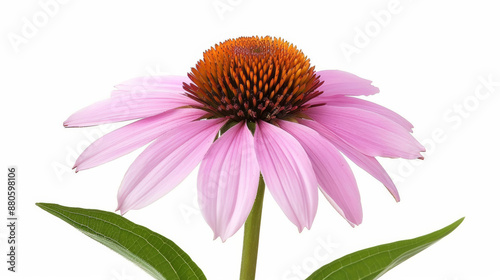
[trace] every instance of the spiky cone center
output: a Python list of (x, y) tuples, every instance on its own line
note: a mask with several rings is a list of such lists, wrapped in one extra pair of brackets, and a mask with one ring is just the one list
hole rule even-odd
[(208, 112), (210, 117), (225, 117), (235, 121), (248, 120), (252, 121), (261, 120), (271, 122), (275, 119), (282, 119), (292, 117), (307, 109), (306, 102), (321, 94), (317, 89), (322, 83), (307, 57), (293, 45), (280, 38), (264, 37), (242, 37), (235, 39), (231, 39), (219, 44), (204, 52), (203, 57), (190, 72), (188, 76), (193, 83), (182, 85), (188, 96), (202, 104), (199, 108)]

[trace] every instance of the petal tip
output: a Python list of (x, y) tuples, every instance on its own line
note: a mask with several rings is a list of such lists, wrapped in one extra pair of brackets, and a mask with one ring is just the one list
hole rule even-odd
[(124, 208), (123, 201), (119, 201), (116, 210), (115, 208), (115, 212), (118, 212), (119, 211), (122, 216), (126, 214), (130, 209)]
[(69, 118), (63, 122), (63, 127), (66, 128), (72, 128), (76, 126), (74, 124), (71, 120), (70, 122), (70, 118)]
[(350, 215), (350, 217), (344, 217), (347, 222), (348, 222), (351, 227), (355, 228), (355, 227), (360, 225), (361, 224), (363, 220), (363, 216), (362, 212), (359, 213)]
[(359, 218), (355, 221), (353, 221), (351, 226), (353, 227), (353, 228), (362, 224), (363, 218), (364, 217), (361, 217)]
[(127, 212), (128, 214), (129, 209), (122, 209), (118, 208), (114, 211), (118, 211), (121, 213), (118, 213), (122, 216), (124, 216)]
[(127, 212), (122, 211), (122, 210), (118, 208), (114, 210), (116, 211), (114, 212), (120, 212), (118, 214), (122, 216)]

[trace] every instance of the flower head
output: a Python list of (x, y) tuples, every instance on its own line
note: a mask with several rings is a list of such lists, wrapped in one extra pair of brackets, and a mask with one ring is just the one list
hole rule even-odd
[(244, 223), (255, 201), (260, 172), (268, 189), (287, 217), (301, 230), (305, 227), (310, 228), (316, 213), (318, 200), (318, 188), (337, 211), (353, 226), (361, 223), (362, 215), (360, 197), (354, 176), (346, 161), (345, 156), (384, 184), (398, 202), (399, 198), (397, 190), (387, 173), (377, 160), (376, 156), (411, 159), (422, 158), (423, 146), (411, 136), (412, 125), (400, 115), (383, 107), (355, 96), (370, 95), (380, 92), (370, 81), (352, 74), (336, 70), (315, 71), (304, 54), (294, 46), (281, 39), (268, 37), (243, 37), (226, 41), (206, 51), (202, 58), (187, 76), (164, 76), (133, 79), (118, 85), (110, 98), (87, 107), (70, 116), (64, 125), (68, 127), (88, 126), (120, 121), (139, 119), (98, 139), (81, 154), (75, 165), (77, 171), (90, 168), (117, 158), (151, 142), (130, 167), (123, 180), (118, 193), (118, 208), (122, 213), (147, 206), (172, 190), (201, 162), (198, 178), (198, 198), (203, 216), (214, 232), (215, 237), (220, 237), (224, 240), (233, 235)]
[(305, 103), (321, 93), (316, 89), (321, 85), (321, 81), (309, 63), (309, 59), (296, 47), (281, 39), (267, 37), (263, 38), (255, 37), (243, 37), (241, 38), (228, 40), (212, 48), (204, 53), (204, 58), (198, 62), (196, 66), (188, 76), (193, 81), (189, 85), (184, 83), (184, 88), (190, 97), (203, 105), (198, 107), (209, 112), (214, 117), (226, 117), (235, 121), (247, 120), (252, 121), (263, 120), (267, 122), (291, 116), (306, 108)]

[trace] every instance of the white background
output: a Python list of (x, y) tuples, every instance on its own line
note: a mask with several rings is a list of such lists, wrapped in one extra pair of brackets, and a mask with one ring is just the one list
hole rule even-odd
[[(79, 152), (93, 140), (120, 125), (114, 125), (82, 129), (63, 129), (62, 122), (77, 109), (107, 97), (114, 84), (136, 76), (186, 74), (207, 48), (225, 39), (248, 35), (270, 35), (282, 37), (300, 47), (318, 69), (342, 69), (372, 80), (382, 93), (368, 99), (398, 111), (415, 125), (415, 135), (428, 149), (424, 161), (382, 160), (397, 184), (403, 201), (396, 203), (380, 183), (358, 168), (353, 167), (361, 192), (364, 211), (364, 223), (353, 230), (322, 198), (312, 229), (299, 234), (267, 192), (265, 199), (257, 279), (302, 279), (323, 264), (356, 250), (375, 245), (425, 234), (466, 216), (464, 223), (451, 235), (383, 276), (385, 280), (439, 279), (443, 280), (500, 279), (498, 269), (499, 234), (499, 164), (500, 76), (499, 5), (494, 1), (277, 1), (251, 0), (165, 1), (78, 1), (56, 2), (42, 1), (3, 1), (0, 8), (1, 144), (1, 177), (6, 178), (8, 164), (18, 166), (19, 190), (18, 273), (9, 273), (3, 260), (0, 266), (0, 279), (68, 279), (135, 280), (152, 278), (128, 261), (35, 206), (36, 201), (112, 211), (116, 208), (116, 191), (126, 170), (140, 151), (93, 169), (75, 174), (69, 170)], [(225, 243), (212, 240), (212, 232), (196, 209), (195, 170), (183, 183), (161, 200), (141, 210), (128, 213), (126, 217), (171, 238), (194, 259), (210, 279), (238, 279), (242, 230)], [(6, 226), (0, 226), (0, 253), (6, 255)], [(0, 217), (6, 214), (6, 189), (5, 185), (0, 191)], [(481, 79), (493, 81), (487, 89)]]

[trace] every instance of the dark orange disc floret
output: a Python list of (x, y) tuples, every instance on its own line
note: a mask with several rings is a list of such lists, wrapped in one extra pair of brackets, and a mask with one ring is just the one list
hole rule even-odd
[(307, 57), (293, 45), (280, 38), (264, 37), (241, 37), (236, 39), (231, 39), (219, 44), (204, 52), (203, 57), (196, 65), (188, 75), (193, 83), (183, 85), (189, 97), (201, 103), (200, 109), (206, 110), (213, 117), (225, 117), (238, 121), (244, 119), (254, 121), (259, 119), (267, 121), (271, 121), (276, 118), (288, 118), (308, 108), (303, 104), (322, 93), (317, 90), (322, 83), (311, 66)]

